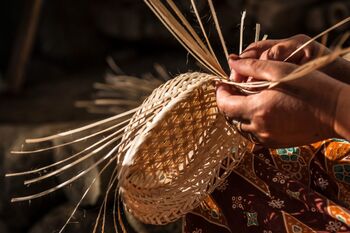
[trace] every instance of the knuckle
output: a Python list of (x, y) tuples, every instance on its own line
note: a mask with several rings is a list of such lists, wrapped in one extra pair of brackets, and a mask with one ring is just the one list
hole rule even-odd
[(281, 54), (283, 54), (284, 48), (284, 46), (280, 45), (276, 45), (272, 47), (268, 52), (268, 58), (272, 60), (280, 60), (281, 58)]
[(260, 118), (264, 123), (265, 126), (266, 124), (269, 119), (269, 111), (268, 111), (265, 109), (264, 109), (260, 111), (260, 116), (259, 116)]
[(271, 116), (269, 111), (264, 109), (264, 110), (259, 111), (254, 118), (255, 118), (256, 126), (259, 130), (261, 132), (270, 132), (272, 130), (272, 126), (270, 122), (271, 122)]
[(269, 50), (264, 51), (262, 54), (261, 54), (259, 59), (262, 60), (269, 60)]
[(245, 48), (242, 54), (244, 54), (248, 52), (253, 53), (253, 52), (257, 53), (259, 49), (260, 45), (257, 43), (252, 43), (247, 47)]
[(299, 34), (295, 36), (294, 35), (294, 39), (298, 40), (299, 42), (303, 43), (311, 39), (310, 37), (304, 34)]
[(269, 134), (265, 133), (261, 133), (257, 135), (259, 136), (258, 137), (261, 143), (266, 144), (270, 144), (271, 140), (271, 136)]
[(226, 105), (223, 99), (221, 98), (217, 98), (217, 102), (216, 100), (217, 104), (217, 107), (221, 113), (224, 113), (225, 111)]
[(252, 42), (254, 43), (249, 44), (249, 46), (245, 49), (257, 49), (258, 47), (258, 43)]
[(228, 100), (224, 97), (222, 98), (217, 98), (217, 107), (219, 111), (219, 112), (226, 116), (230, 117), (234, 114), (231, 113), (234, 111), (232, 106), (228, 103)]
[(264, 132), (256, 135), (260, 142), (265, 145), (272, 148), (276, 147), (276, 145), (280, 144), (279, 141), (273, 133), (265, 132)]
[(252, 67), (254, 69), (258, 71), (262, 71), (265, 70), (266, 66), (266, 63), (264, 61), (258, 60), (251, 60), (250, 62), (252, 63), (250, 64)]
[(263, 41), (257, 41), (259, 42), (254, 42), (250, 44), (247, 48), (249, 49), (253, 49), (257, 50), (262, 48), (265, 42)]

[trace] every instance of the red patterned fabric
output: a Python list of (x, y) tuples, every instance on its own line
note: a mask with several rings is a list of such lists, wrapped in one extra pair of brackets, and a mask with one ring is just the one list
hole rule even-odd
[(342, 140), (329, 140), (307, 146), (274, 150), (262, 149), (246, 156), (237, 169), (233, 171), (227, 180), (204, 202), (196, 209), (185, 217), (184, 226), (184, 233), (223, 233), (236, 232), (269, 233), (278, 232), (285, 233), (328, 232), (350, 232), (350, 182), (350, 143)]

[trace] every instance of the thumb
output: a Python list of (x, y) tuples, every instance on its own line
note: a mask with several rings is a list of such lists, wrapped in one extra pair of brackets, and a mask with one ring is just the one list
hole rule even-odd
[(254, 79), (270, 81), (278, 81), (290, 73), (298, 67), (290, 63), (283, 62), (279, 61), (261, 60), (253, 59), (241, 59), (239, 60), (231, 61), (230, 65), (233, 70), (242, 76), (253, 77)]
[[(246, 81), (247, 77), (245, 77), (239, 74), (233, 69), (231, 69), (231, 73), (229, 79), (236, 82), (242, 82)], [(234, 54), (231, 54), (229, 57), (228, 63), (230, 67), (230, 65), (231, 61), (238, 60), (240, 59), (238, 55)]]

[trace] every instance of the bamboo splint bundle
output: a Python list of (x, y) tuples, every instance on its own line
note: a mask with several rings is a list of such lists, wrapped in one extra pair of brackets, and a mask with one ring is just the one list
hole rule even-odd
[[(218, 112), (215, 95), (215, 82), (222, 82), (230, 84), (248, 94), (279, 85), (275, 82), (259, 81), (248, 83), (238, 83), (229, 81), (211, 46), (194, 1), (190, 1), (206, 42), (202, 41), (172, 0), (168, 0), (166, 5), (158, 0), (144, 0), (147, 4), (179, 41), (210, 73), (188, 73), (180, 75), (154, 90), (141, 106), (116, 116), (67, 132), (39, 139), (28, 139), (26, 143), (39, 143), (63, 137), (77, 135), (104, 125), (104, 129), (76, 139), (67, 143), (40, 150), (13, 152), (19, 154), (27, 154), (40, 152), (79, 142), (106, 134), (109, 134), (82, 151), (54, 164), (30, 171), (10, 174), (7, 176), (18, 176), (36, 174), (59, 165), (58, 169), (33, 179), (27, 180), (24, 184), (31, 184), (57, 175), (93, 156), (97, 160), (95, 164), (60, 185), (33, 195), (13, 199), (12, 201), (23, 201), (41, 197), (70, 184), (98, 165), (104, 164), (100, 174), (108, 167), (116, 165), (102, 206), (96, 224), (98, 224), (101, 215), (107, 204), (107, 198), (114, 186), (116, 200), (119, 194), (127, 210), (143, 222), (153, 224), (165, 224), (179, 218), (199, 205), (207, 195), (220, 185), (240, 161), (244, 154), (252, 148), (253, 144), (237, 133), (235, 129), (229, 126), (222, 115)], [(349, 49), (338, 48), (331, 54), (312, 61), (297, 69), (280, 82), (296, 79), (333, 61), (340, 55), (347, 53)], [(208, 0), (209, 5), (225, 55), (228, 54), (212, 1)], [(350, 21), (348, 17), (333, 28)], [(83, 200), (91, 186), (82, 195)]]
[(165, 82), (171, 79), (164, 67), (158, 64), (154, 64), (155, 74), (149, 73), (143, 74), (140, 78), (132, 76), (126, 75), (113, 61), (108, 59), (113, 72), (106, 75), (104, 83), (95, 83), (93, 87), (97, 90), (94, 96), (94, 100), (86, 101), (79, 101), (75, 104), (77, 107), (84, 108), (91, 113), (115, 114), (140, 106), (145, 99), (158, 87)]

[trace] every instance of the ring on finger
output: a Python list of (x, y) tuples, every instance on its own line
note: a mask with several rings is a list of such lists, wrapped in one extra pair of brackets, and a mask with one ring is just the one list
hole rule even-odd
[(249, 140), (256, 145), (260, 145), (261, 144), (258, 138), (252, 133), (247, 133), (248, 137)]
[(239, 134), (240, 134), (247, 139), (253, 143), (257, 145), (262, 144), (259, 141), (259, 140), (253, 133), (245, 131), (242, 128), (243, 123), (241, 121), (235, 120), (225, 115), (225, 118), (229, 125), (233, 126), (235, 130), (237, 130)]

